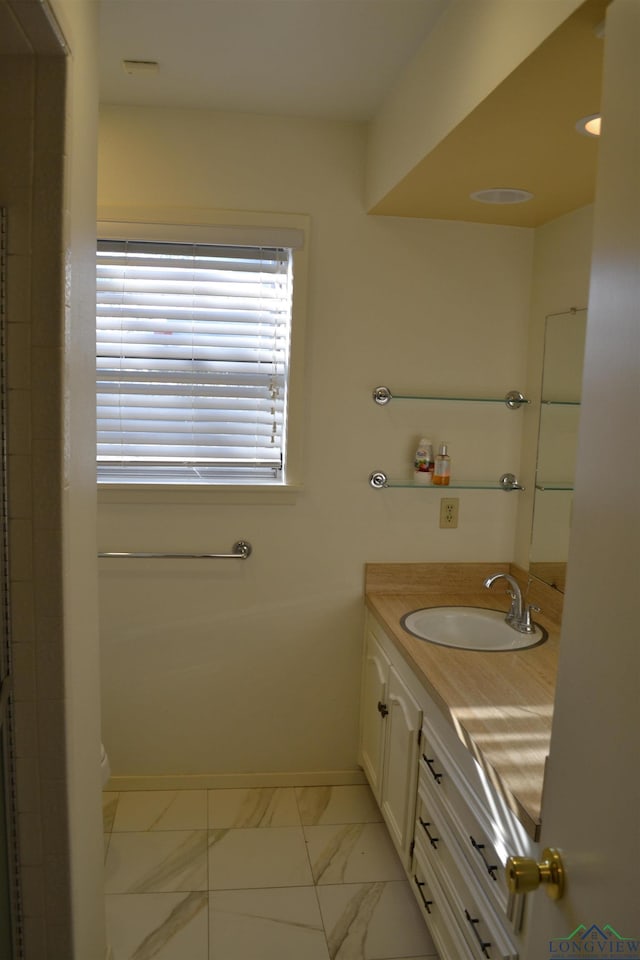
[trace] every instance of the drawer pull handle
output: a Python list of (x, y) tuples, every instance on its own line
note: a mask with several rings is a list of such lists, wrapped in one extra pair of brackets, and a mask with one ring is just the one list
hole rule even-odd
[(483, 852), (485, 848), (485, 845), (476, 841), (473, 836), (470, 836), (470, 841), (473, 847), (478, 853), (482, 860), (487, 871), (494, 881), (498, 881), (496, 874), (499, 866), (489, 864)]
[(440, 838), (432, 836), (428, 828), (432, 825), (430, 822), (426, 822), (419, 816), (419, 821), (425, 832), (429, 840), (432, 847), (436, 848)]
[(465, 915), (475, 935), (483, 955), (490, 960), (490, 954), (486, 951), (492, 946), (491, 942), (483, 941), (478, 932), (475, 926), (480, 922), (478, 918), (472, 918), (467, 909), (465, 907)]
[(443, 777), (442, 773), (436, 771), (433, 766), (435, 762), (434, 758), (429, 758), (423, 753), (423, 758), (429, 769), (435, 781), (439, 784)]
[(383, 718), (387, 716), (389, 711), (387, 706), (383, 701), (378, 701), (377, 708), (379, 712)]
[(430, 908), (433, 902), (433, 901), (426, 899), (422, 891), (422, 887), (426, 884), (423, 882), (418, 880), (417, 876), (414, 875), (414, 881), (418, 889), (420, 896), (425, 908), (430, 915), (431, 913)]

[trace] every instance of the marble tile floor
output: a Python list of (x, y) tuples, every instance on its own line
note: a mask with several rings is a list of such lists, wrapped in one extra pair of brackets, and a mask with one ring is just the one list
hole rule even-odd
[(105, 859), (105, 893), (108, 936), (115, 960), (425, 960), (438, 957), (373, 798), (367, 786), (201, 790), (104, 793)]

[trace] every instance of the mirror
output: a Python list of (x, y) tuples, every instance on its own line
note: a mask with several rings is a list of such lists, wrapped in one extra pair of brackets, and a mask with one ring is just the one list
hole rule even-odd
[(547, 315), (545, 322), (544, 353), (537, 454), (534, 507), (530, 554), (530, 573), (564, 593), (570, 527), (578, 427), (580, 409), (587, 308), (573, 308), (568, 311)]

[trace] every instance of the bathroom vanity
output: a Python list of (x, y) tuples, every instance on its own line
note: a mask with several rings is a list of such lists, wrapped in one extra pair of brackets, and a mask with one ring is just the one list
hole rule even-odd
[(481, 589), (484, 577), (497, 572), (518, 573), (501, 564), (369, 564), (366, 577), (366, 624), (362, 679), (360, 760), (442, 960), (517, 960), (526, 921), (526, 896), (509, 893), (504, 866), (509, 855), (538, 857), (542, 787), (550, 737), (556, 671), (561, 598), (545, 584), (536, 584), (528, 598), (542, 609), (534, 618), (549, 632), (545, 643), (521, 651), (480, 652), (442, 647), (414, 637), (401, 627), (401, 618), (410, 611), (425, 607), (454, 605), (509, 609), (508, 597)]

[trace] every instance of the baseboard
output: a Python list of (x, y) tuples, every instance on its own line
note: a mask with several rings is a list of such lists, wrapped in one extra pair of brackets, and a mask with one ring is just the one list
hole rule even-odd
[(129, 776), (111, 776), (104, 788), (107, 792), (135, 791), (148, 790), (213, 789), (235, 788), (245, 789), (265, 787), (324, 786), (359, 785), (367, 782), (361, 768), (352, 770), (287, 772), (275, 773), (239, 773), (183, 775)]

